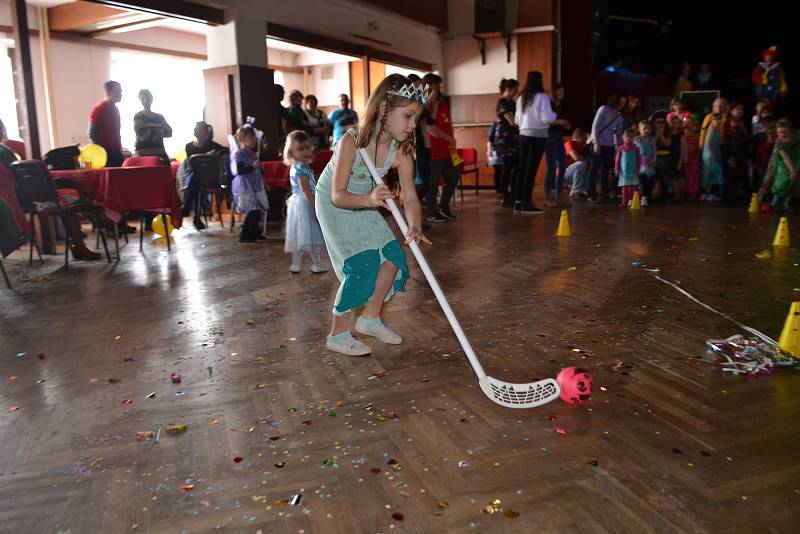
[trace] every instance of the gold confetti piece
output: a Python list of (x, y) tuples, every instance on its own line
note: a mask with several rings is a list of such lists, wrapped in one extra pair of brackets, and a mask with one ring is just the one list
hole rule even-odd
[(483, 513), (489, 514), (493, 514), (498, 512), (502, 509), (502, 505), (501, 500), (495, 499), (488, 504), (483, 510)]
[(7, 379), (8, 382), (14, 382), (16, 381), (18, 377), (16, 376), (9, 376)]
[(174, 435), (182, 433), (186, 431), (188, 427), (188, 424), (165, 424), (165, 430), (168, 434), (172, 434)]
[(123, 337), (119, 335), (118, 335), (114, 337), (114, 340), (119, 340)]
[(218, 425), (220, 421), (217, 419), (212, 419), (210, 422), (210, 423), (212, 426), (216, 426)]
[(444, 510), (449, 508), (449, 504), (448, 502), (443, 500), (444, 501), (440, 501), (436, 504), (436, 508), (440, 510)]

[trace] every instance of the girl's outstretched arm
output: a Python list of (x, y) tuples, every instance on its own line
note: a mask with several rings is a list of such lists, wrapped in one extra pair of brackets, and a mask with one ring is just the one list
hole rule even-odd
[(410, 244), (412, 240), (417, 242), (422, 241), (431, 245), (431, 241), (423, 234), (421, 226), (421, 208), (419, 200), (416, 193), (414, 181), (414, 163), (411, 155), (405, 154), (398, 154), (395, 160), (395, 165), (398, 171), (401, 187), (404, 194), (403, 199), (403, 205), (409, 229), (406, 235), (406, 243)]

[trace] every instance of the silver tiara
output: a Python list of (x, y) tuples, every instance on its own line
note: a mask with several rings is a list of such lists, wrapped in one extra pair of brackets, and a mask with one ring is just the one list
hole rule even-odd
[(429, 93), (429, 85), (416, 84), (412, 82), (404, 85), (400, 88), (395, 90), (388, 90), (388, 94), (399, 96), (407, 99), (416, 101), (424, 105), (427, 104)]

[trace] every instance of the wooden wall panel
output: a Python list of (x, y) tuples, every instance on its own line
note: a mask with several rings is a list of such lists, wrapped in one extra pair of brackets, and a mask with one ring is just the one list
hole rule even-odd
[(349, 62), (350, 76), (350, 91), (351, 107), (361, 116), (366, 103), (367, 96), (365, 90), (365, 72), (363, 60), (357, 60)]
[(543, 75), (545, 90), (550, 91), (553, 82), (554, 64), (554, 42), (555, 36), (554, 32), (547, 31), (543, 32), (525, 33), (517, 35), (517, 77), (523, 87), (528, 71), (540, 71)]
[(495, 110), (499, 94), (482, 94), (478, 95), (462, 95), (450, 96), (450, 103), (451, 117), (454, 124), (486, 123), (495, 121)]
[(521, 0), (518, 4), (516, 28), (521, 28), (537, 26), (556, 25), (555, 19), (556, 13), (555, 4), (555, 0)]
[(386, 76), (386, 64), (378, 61), (369, 60), (369, 80), (370, 94), (381, 82)]

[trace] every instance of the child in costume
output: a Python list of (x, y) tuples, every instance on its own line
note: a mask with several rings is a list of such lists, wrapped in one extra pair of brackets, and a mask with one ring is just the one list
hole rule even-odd
[(641, 155), (634, 141), (637, 131), (633, 128), (629, 128), (623, 134), (623, 144), (617, 149), (615, 161), (615, 173), (618, 177), (618, 185), (622, 191), (622, 200), (619, 207), (630, 207), (632, 202), (634, 192), (638, 190), (639, 184), (639, 175), (641, 171)]
[(311, 273), (327, 272), (320, 259), (320, 252), (324, 242), (322, 232), (314, 210), (316, 181), (313, 171), (309, 165), (313, 159), (314, 147), (312, 138), (303, 130), (295, 130), (287, 135), (284, 151), (284, 163), (290, 167), (290, 177), (291, 195), (287, 201), (285, 252), (292, 254), (291, 273), (301, 272), (301, 261), (306, 251), (312, 259)]
[(671, 111), (667, 114), (666, 119), (668, 123), (671, 123), (673, 117), (678, 117), (682, 121), (686, 119), (691, 117), (691, 112), (686, 109), (686, 104), (682, 99), (678, 98), (674, 98), (670, 103), (670, 107)]
[(779, 98), (785, 98), (788, 94), (788, 88), (782, 67), (776, 60), (778, 54), (777, 47), (773, 46), (762, 52), (762, 61), (757, 64), (752, 73), (752, 81), (754, 85), (756, 99), (767, 99), (773, 106), (777, 102)]
[(269, 206), (259, 158), (259, 146), (260, 140), (257, 131), (251, 125), (247, 124), (237, 129), (234, 137), (238, 147), (231, 155), (231, 171), (234, 176), (232, 184), (232, 190), (237, 212), (246, 214), (240, 232), (239, 241), (250, 243), (265, 239), (260, 233), (258, 227), (259, 212), (268, 210)]
[(699, 139), (696, 129), (696, 125), (692, 118), (689, 118), (684, 121), (684, 131), (681, 141), (681, 153), (678, 168), (683, 170), (685, 181), (685, 189), (687, 197), (693, 199), (697, 199), (700, 188), (700, 156)]
[(640, 206), (647, 207), (649, 202), (648, 198), (651, 194), (653, 188), (656, 171), (656, 145), (652, 135), (652, 128), (649, 121), (644, 120), (639, 122), (638, 126), (639, 130), (639, 135), (634, 139), (634, 143), (639, 150), (641, 160), (639, 176), (640, 189), (642, 197)]
[(794, 132), (791, 122), (786, 119), (780, 119), (777, 124), (777, 137), (774, 148), (762, 186), (762, 197), (765, 192), (772, 190), (773, 196), (772, 205), (774, 209), (784, 211), (789, 209), (791, 200), (800, 196), (800, 183), (798, 179), (798, 173), (800, 173), (800, 142)]
[(346, 355), (361, 356), (369, 354), (372, 348), (350, 335), (350, 316), (354, 308), (365, 307), (355, 326), (356, 331), (390, 344), (402, 343), (402, 337), (382, 322), (381, 314), (383, 305), (395, 292), (402, 291), (408, 274), (403, 248), (377, 208), (386, 206), (386, 200), (395, 196), (385, 184), (376, 186), (359, 150), (365, 149), (382, 177), (391, 168), (397, 169), (403, 194), (403, 205), (409, 227), (405, 242), (430, 242), (421, 230), (421, 207), (414, 188), (413, 131), (427, 101), (427, 87), (411, 81), (399, 74), (392, 74), (383, 80), (370, 96), (365, 114), (357, 130), (351, 129), (337, 143), (336, 152), (324, 170), (317, 185), (315, 206), (333, 268), (341, 283), (334, 301), (332, 327), (325, 343), (329, 350)]
[(723, 125), (722, 149), (725, 171), (724, 197), (728, 201), (734, 201), (740, 185), (744, 191), (745, 198), (750, 199), (750, 181), (749, 176), (752, 146), (751, 137), (745, 125), (743, 105), (734, 104), (731, 109), (731, 115)]
[(753, 178), (753, 190), (761, 192), (761, 187), (768, 168), (777, 137), (777, 128), (776, 121), (772, 116), (763, 118), (762, 124), (764, 128), (764, 139), (756, 147), (754, 151)]
[(704, 192), (700, 198), (701, 200), (716, 201), (720, 201), (719, 190), (724, 180), (722, 163), (721, 142), (721, 137), (720, 133), (722, 120), (722, 114), (713, 114), (710, 124), (705, 136), (705, 142), (702, 155), (702, 185)]

